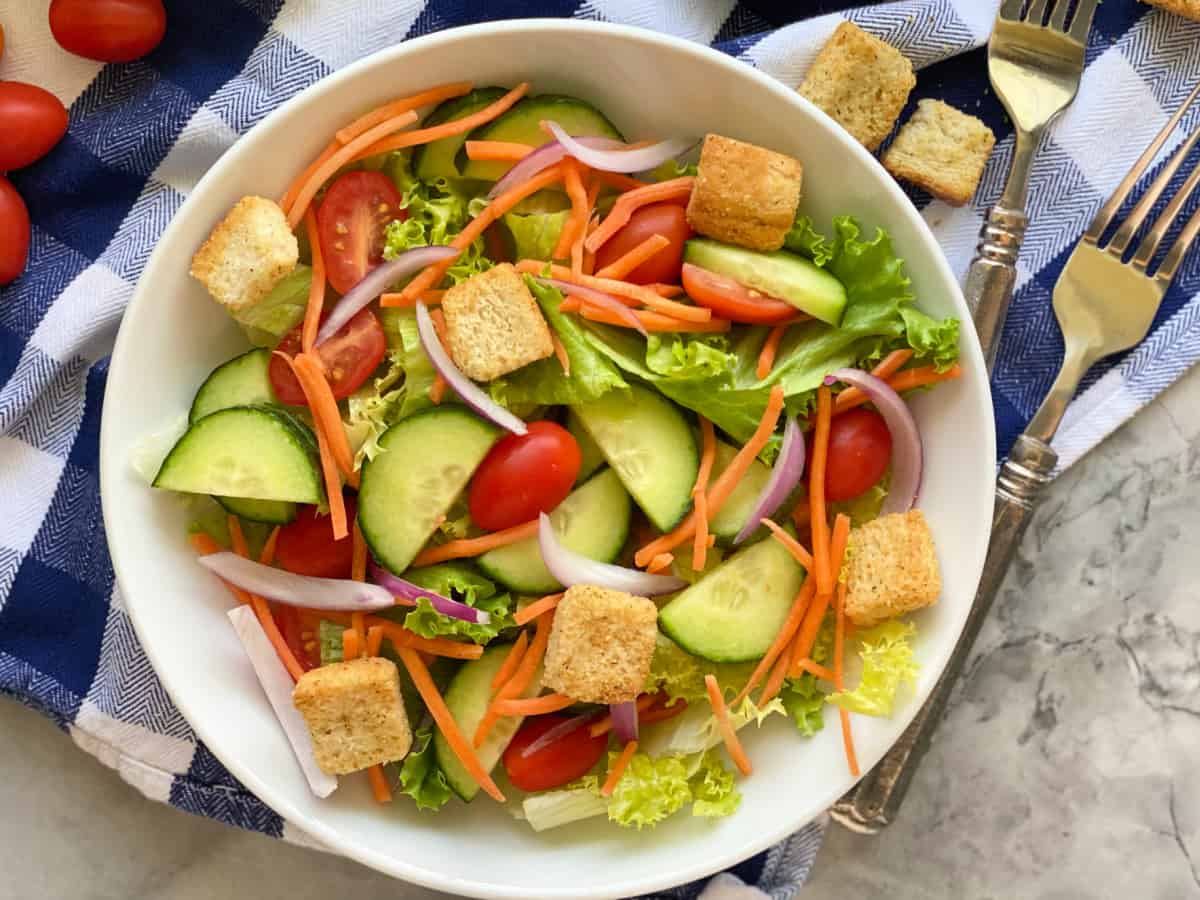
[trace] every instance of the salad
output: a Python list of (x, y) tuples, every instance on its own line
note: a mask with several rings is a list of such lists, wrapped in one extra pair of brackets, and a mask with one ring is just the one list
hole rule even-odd
[(625, 827), (649, 827), (677, 813), (717, 818), (735, 813), (755, 753), (750, 723), (813, 740), (836, 709), (850, 770), (857, 775), (852, 717), (888, 715), (917, 670), (907, 614), (936, 601), (941, 585), (933, 539), (918, 508), (922, 441), (904, 394), (957, 376), (958, 321), (923, 314), (886, 232), (865, 233), (851, 215), (816, 223), (802, 212), (802, 161), (719, 134), (631, 140), (599, 108), (573, 97), (456, 82), (392, 101), (346, 124), (279, 199), (242, 198), (193, 257), (191, 272), (246, 333), (247, 348), (199, 384), (184, 427), (152, 474), (155, 488), (177, 492), (191, 507), (190, 539), (204, 564), (240, 601), (229, 616), (315, 794), (328, 797), (342, 776), (365, 772), (376, 798), (432, 811), (486, 793), (538, 831), (599, 815)]

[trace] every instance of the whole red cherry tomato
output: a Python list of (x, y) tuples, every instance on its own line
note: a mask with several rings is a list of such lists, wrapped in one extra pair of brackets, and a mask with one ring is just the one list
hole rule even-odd
[(545, 420), (529, 423), (527, 435), (508, 435), (490, 450), (473, 477), (468, 498), (470, 514), (475, 523), (488, 530), (499, 530), (521, 524), (552, 510), (570, 493), (583, 460), (576, 439), (559, 425)]
[(49, 10), (49, 24), (56, 41), (66, 50), (77, 55), (104, 62), (127, 62), (148, 54), (161, 42), (166, 30), (166, 12), (161, 0), (52, 0)]
[(636, 284), (658, 283), (678, 284), (685, 242), (693, 233), (686, 219), (686, 212), (683, 206), (673, 203), (657, 203), (642, 207), (633, 213), (628, 223), (600, 247), (596, 255), (595, 263), (597, 271), (615, 261), (654, 234), (659, 234), (668, 239), (669, 244), (632, 270), (623, 279)]
[(31, 231), (29, 214), (22, 198), (8, 179), (0, 175), (0, 285), (6, 284), (12, 281), (24, 270), (27, 260)]
[(66, 109), (56, 96), (35, 85), (12, 81), (0, 81), (0, 129), (3, 133), (0, 143), (0, 172), (10, 171), (29, 165), (42, 157), (60, 140), (67, 130), (68, 118)]

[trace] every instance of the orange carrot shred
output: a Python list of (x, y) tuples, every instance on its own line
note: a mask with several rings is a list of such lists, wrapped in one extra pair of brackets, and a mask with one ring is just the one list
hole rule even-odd
[[(835, 606), (836, 614), (834, 654), (834, 684), (837, 691), (844, 691), (843, 664), (845, 629), (845, 603), (847, 586), (845, 582), (839, 582)], [(861, 774), (857, 758), (850, 722), (849, 711), (844, 708), (839, 708), (844, 748), (850, 773), (856, 778)]]
[(619, 279), (625, 278), (639, 266), (656, 255), (670, 245), (670, 241), (661, 234), (656, 233), (649, 236), (620, 257), (598, 271), (596, 277)]
[(306, 353), (312, 351), (316, 338), (325, 295), (326, 281), (325, 265), (318, 232), (315, 214), (311, 208), (304, 213), (304, 221), (306, 232), (311, 248), (312, 265), (309, 295), (302, 327), (302, 351)]
[(549, 264), (551, 277), (591, 288), (612, 295), (618, 299), (625, 298), (635, 300), (651, 310), (686, 321), (707, 322), (713, 318), (711, 310), (663, 297), (645, 286), (609, 278), (576, 274), (569, 267), (528, 259), (519, 262), (516, 266), (517, 271), (537, 275), (543, 274)]
[(536, 619), (544, 613), (556, 608), (564, 595), (560, 593), (549, 595), (529, 604), (514, 615), (514, 621), (519, 627)]
[(655, 556), (650, 562), (646, 569), (647, 573), (654, 574), (662, 572), (669, 568), (674, 563), (674, 555), (671, 553), (662, 553)]
[(587, 206), (587, 191), (582, 182), (581, 168), (577, 161), (568, 157), (562, 164), (564, 186), (571, 202), (571, 213), (561, 232), (553, 253), (554, 258), (561, 259), (569, 256), (572, 246), (580, 232), (586, 230), (588, 217), (590, 212)]
[(728, 711), (718, 683), (714, 675), (708, 673), (705, 677), (705, 683), (710, 703), (728, 753), (742, 774), (748, 777), (752, 772), (752, 767), (739, 740), (730, 720)]
[(768, 673), (778, 658), (785, 658), (790, 664), (790, 657), (786, 652), (806, 616), (806, 612), (814, 594), (815, 582), (813, 578), (806, 578), (795, 598), (787, 616), (776, 637), (752, 673), (746, 684), (734, 699), (734, 705), (740, 704)]
[(593, 173), (595, 178), (601, 185), (622, 192), (631, 191), (646, 187), (650, 184), (620, 173), (608, 172), (597, 170)]
[(903, 348), (891, 352), (872, 369), (871, 373), (876, 377), (887, 380), (912, 358), (914, 351), (910, 348)]
[(495, 674), (491, 683), (491, 688), (494, 693), (513, 676), (528, 645), (528, 631), (522, 630), (517, 639), (511, 646), (501, 667)]
[(642, 186), (622, 194), (614, 204), (612, 209), (596, 231), (588, 237), (586, 244), (588, 250), (595, 252), (630, 220), (633, 212), (642, 207), (653, 203), (679, 199), (690, 196), (695, 180), (691, 175), (679, 178)]
[(787, 549), (793, 557), (806, 571), (811, 573), (814, 565), (813, 557), (806, 548), (770, 519), (763, 518), (760, 522), (771, 531), (774, 538)]
[(562, 342), (556, 333), (552, 332), (551, 337), (555, 355), (563, 371), (564, 375), (569, 377), (571, 370), (570, 359), (566, 349)]
[(281, 352), (275, 352), (287, 361), (300, 384), (319, 430), (324, 433), (339, 470), (348, 476), (353, 472), (353, 456), (334, 396), (325, 375), (323, 364), (315, 354), (302, 353), (291, 359)]
[[(434, 325), (439, 342), (445, 347), (447, 346), (445, 315), (441, 309), (430, 310), (430, 318)], [(433, 404), (439, 405), (444, 397), (447, 384), (443, 376), (438, 371), (430, 388), (429, 397)]]
[[(919, 367), (900, 371), (887, 380), (889, 385), (897, 392), (902, 392), (943, 381), (955, 379), (962, 375), (961, 365), (956, 364), (943, 372), (938, 372), (934, 366)], [(856, 388), (848, 388), (839, 393), (834, 410), (836, 415), (869, 402), (868, 397)]]
[(454, 540), (425, 550), (418, 554), (411, 564), (414, 567), (422, 567), (453, 559), (477, 556), (495, 548), (507, 545), (536, 535), (538, 526), (537, 520), (532, 520), (521, 525), (473, 538)]
[(445, 289), (429, 289), (418, 296), (410, 299), (405, 297), (400, 293), (386, 292), (380, 295), (380, 304), (385, 307), (401, 307), (414, 308), (418, 300), (429, 306), (436, 306), (441, 304), (446, 293)]
[(393, 798), (391, 789), (382, 766), (377, 764), (368, 768), (367, 772), (374, 799), (380, 803), (390, 803)]
[(534, 638), (512, 677), (502, 686), (493, 699), (474, 735), (474, 747), (480, 747), (499, 716), (495, 709), (497, 702), (518, 697), (529, 687), (544, 656), (549, 639), (554, 614), (550, 611), (538, 619)]
[(491, 161), (516, 162), (522, 159), (534, 150), (534, 146), (513, 142), (482, 140), (467, 140), (464, 145), (468, 159), (475, 161)]
[[(611, 712), (590, 726), (590, 733), (592, 737), (597, 737), (612, 730), (613, 722)], [(638, 713), (640, 714), (656, 703), (660, 695), (647, 693), (638, 697), (635, 704)]]
[(702, 452), (697, 476), (692, 492), (696, 521), (696, 529), (693, 546), (692, 568), (696, 571), (704, 570), (707, 560), (709, 529), (707, 494), (711, 474), (715, 459), (715, 433), (711, 421), (700, 415), (699, 421), (702, 437)]
[(284, 213), (288, 216), (300, 190), (318, 169), (340, 149), (338, 142), (333, 139), (289, 186), (279, 201), (279, 205)]
[(680, 285), (655, 283), (646, 286), (657, 293), (661, 296), (670, 298), (680, 296), (684, 294), (684, 288)]
[(790, 324), (789, 322), (773, 326), (760, 352), (757, 362), (756, 375), (760, 380), (766, 378), (770, 373), (773, 367), (780, 343)]
[(270, 533), (260, 553), (259, 562), (264, 565), (273, 565), (277, 543), (280, 531), (280, 526), (275, 526)]
[(825, 484), (829, 437), (832, 413), (832, 395), (828, 387), (822, 384), (817, 391), (817, 415), (812, 450), (812, 458), (810, 472), (809, 493), (813, 554), (818, 594), (825, 595), (833, 591), (833, 577), (830, 564), (829, 529), (825, 501)]
[(638, 747), (638, 741), (634, 740), (626, 744), (610, 770), (601, 790), (602, 796), (608, 797), (613, 794), (632, 758)]
[[(634, 314), (648, 332), (724, 333), (730, 329), (732, 323), (727, 319), (712, 318), (707, 321), (687, 321), (649, 310), (635, 309)], [(569, 297), (560, 306), (560, 311), (567, 312), (578, 311), (588, 320), (619, 327), (627, 328), (632, 327), (627, 321), (609, 310), (598, 307), (592, 304), (580, 303), (577, 298)]]
[(352, 627), (344, 630), (342, 634), (342, 642), (343, 660), (353, 660), (359, 658), (361, 651), (361, 645), (358, 632)]
[(366, 642), (366, 655), (370, 657), (378, 656), (380, 652), (384, 635), (382, 626), (375, 625), (370, 627), (367, 631)]
[[(800, 672), (800, 661), (810, 655), (826, 613), (832, 600), (832, 593), (821, 593), (818, 588), (817, 596), (806, 613), (792, 653), (792, 662), (790, 668), (790, 677), (798, 677)], [(831, 548), (832, 566), (835, 576), (840, 570), (849, 536), (850, 525), (849, 518), (844, 514), (839, 514), (836, 519), (830, 544)]]
[(336, 132), (335, 139), (340, 145), (345, 145), (374, 126), (407, 111), (463, 95), (471, 91), (473, 85), (469, 82), (456, 82), (437, 86), (414, 95), (396, 99), (374, 108), (356, 119)]
[(788, 653), (782, 652), (778, 657), (771, 670), (758, 702), (760, 709), (777, 695), (782, 687), (789, 668), (790, 658)]
[(499, 700), (494, 706), (499, 716), (529, 716), (547, 714), (560, 711), (574, 704), (574, 699), (559, 693), (553, 693), (534, 698), (520, 699), (509, 699)]
[(810, 673), (819, 679), (834, 683), (835, 677), (832, 671), (808, 658), (802, 658), (799, 664), (799, 668)]

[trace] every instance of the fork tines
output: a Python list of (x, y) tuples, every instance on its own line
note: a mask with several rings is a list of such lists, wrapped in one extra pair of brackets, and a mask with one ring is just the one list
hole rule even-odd
[[(1045, 27), (1068, 34), (1081, 43), (1086, 44), (1088, 34), (1099, 0), (1077, 0), (1072, 16), (1072, 0), (1003, 0), (999, 13), (1000, 18)], [(1071, 22), (1068, 28), (1068, 16)]]
[[(1143, 153), (1093, 219), (1084, 235), (1084, 240), (1099, 247), (1102, 236), (1113, 222), (1118, 211), (1129, 198), (1135, 186), (1169, 138), (1187, 110), (1200, 94), (1200, 85), (1197, 85)], [(1108, 242), (1100, 248), (1120, 258), (1125, 255), (1135, 235), (1186, 159), (1200, 141), (1200, 126), (1182, 143)], [(1197, 166), (1159, 216), (1139, 244), (1129, 264), (1146, 273), (1164, 238), (1191, 194), (1200, 182), (1200, 166)], [(1190, 245), (1200, 231), (1200, 210), (1196, 210), (1152, 276), (1166, 283), (1170, 282)]]

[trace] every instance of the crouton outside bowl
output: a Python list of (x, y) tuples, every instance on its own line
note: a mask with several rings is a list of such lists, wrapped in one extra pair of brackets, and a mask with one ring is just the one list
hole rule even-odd
[[(380, 102), (441, 82), (469, 79), (480, 85), (531, 81), (538, 91), (579, 95), (603, 110), (632, 139), (718, 132), (794, 155), (804, 163), (804, 209), (822, 223), (843, 212), (888, 229), (908, 266), (922, 309), (971, 321), (958, 286), (927, 226), (880, 165), (794, 90), (730, 58), (693, 43), (627, 27), (535, 19), (450, 30), (395, 46), (337, 72), (290, 100), (235, 144), (201, 179), (158, 242), (124, 318), (109, 374), (102, 430), (102, 489), (106, 528), (124, 604), (168, 693), (205, 743), (245, 785), (292, 824), (332, 850), (397, 877), (455, 894), (510, 898), (590, 898), (628, 896), (685, 882), (735, 864), (812, 820), (851, 786), (835, 715), (816, 739), (802, 740), (781, 716), (744, 739), (756, 773), (740, 783), (745, 797), (737, 814), (717, 822), (681, 815), (650, 832), (627, 831), (598, 818), (539, 835), (485, 797), (432, 814), (419, 812), (404, 797), (383, 808), (372, 801), (366, 777), (346, 777), (332, 799), (319, 801), (310, 792), (225, 616), (231, 599), (217, 580), (196, 564), (184, 536), (185, 514), (176, 499), (148, 488), (130, 466), (135, 443), (185, 412), (197, 386), (212, 368), (244, 346), (232, 321), (188, 274), (188, 261), (215, 223), (245, 194), (277, 197), (341, 124)], [(961, 339), (964, 376), (912, 401), (926, 445), (926, 477), (920, 503), (934, 532), (945, 581), (940, 603), (918, 615), (920, 682), (891, 720), (855, 718), (855, 737), (865, 772), (901, 733), (942, 670), (967, 614), (981, 571), (990, 524), (995, 450), (992, 414), (982, 358), (973, 330), (965, 323)]]

